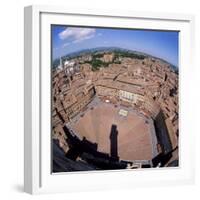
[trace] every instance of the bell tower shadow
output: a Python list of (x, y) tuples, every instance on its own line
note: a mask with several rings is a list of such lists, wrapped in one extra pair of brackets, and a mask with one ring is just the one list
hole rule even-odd
[(118, 134), (117, 125), (113, 124), (112, 125), (110, 135), (110, 153), (111, 159), (116, 160), (114, 161), (118, 161), (119, 160), (118, 153)]

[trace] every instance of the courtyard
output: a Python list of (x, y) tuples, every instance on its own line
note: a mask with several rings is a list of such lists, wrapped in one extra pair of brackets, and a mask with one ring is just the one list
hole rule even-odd
[(156, 148), (157, 141), (153, 123), (153, 119), (146, 117), (132, 108), (124, 107), (119, 104), (113, 104), (109, 102), (101, 101), (97, 96), (87, 107), (84, 111), (79, 113), (69, 124), (80, 138), (84, 137), (88, 140), (93, 143), (97, 143), (97, 150), (106, 153), (111, 154), (112, 142), (111, 134), (113, 126), (116, 129), (115, 142), (117, 157), (121, 160), (130, 160), (128, 161), (144, 160), (142, 161), (150, 160), (157, 155), (157, 146)]

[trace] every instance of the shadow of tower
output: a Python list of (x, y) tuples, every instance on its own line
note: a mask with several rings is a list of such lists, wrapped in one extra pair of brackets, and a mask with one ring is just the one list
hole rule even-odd
[(117, 139), (118, 133), (117, 126), (113, 124), (111, 128), (110, 137), (110, 151), (111, 159), (116, 160), (114, 161), (118, 161), (119, 160), (118, 153), (118, 140), (117, 142), (118, 137)]

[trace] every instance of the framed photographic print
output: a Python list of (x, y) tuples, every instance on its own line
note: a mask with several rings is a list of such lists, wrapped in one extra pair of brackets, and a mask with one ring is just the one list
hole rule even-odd
[(190, 122), (192, 118), (188, 105), (193, 102), (190, 90), (193, 64), (194, 26), (194, 18), (190, 15), (112, 11), (86, 10), (44, 6), (31, 6), (25, 8), (25, 180), (25, 191), (29, 193), (37, 193), (60, 192), (144, 186), (152, 185), (185, 183), (192, 182), (194, 174), (193, 163), (193, 135)]

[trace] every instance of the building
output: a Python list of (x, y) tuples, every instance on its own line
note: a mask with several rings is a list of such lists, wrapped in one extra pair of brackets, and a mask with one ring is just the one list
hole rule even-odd
[(178, 146), (178, 137), (179, 133), (178, 124), (178, 76), (174, 71), (170, 69), (169, 65), (157, 59), (146, 58), (143, 60), (132, 58), (120, 57), (120, 64), (113, 63), (114, 57), (114, 53), (106, 53), (100, 58), (104, 62), (109, 63), (108, 67), (102, 68), (98, 71), (92, 72), (92, 65), (83, 61), (89, 61), (93, 58), (88, 55), (83, 56), (69, 60), (64, 61), (60, 58), (60, 64), (56, 71), (54, 69), (52, 76), (52, 114), (53, 134), (55, 138), (59, 140), (61, 146), (66, 153), (67, 147), (65, 140), (65, 136), (61, 128), (65, 123), (70, 121), (79, 113), (84, 110), (87, 105), (91, 102), (96, 95), (103, 99), (109, 99), (116, 104), (120, 104), (132, 107), (144, 115), (151, 118), (156, 121), (157, 128), (158, 132), (162, 132), (160, 128), (165, 127), (165, 135), (167, 135), (168, 141), (166, 148), (162, 146), (162, 148), (168, 151)]

